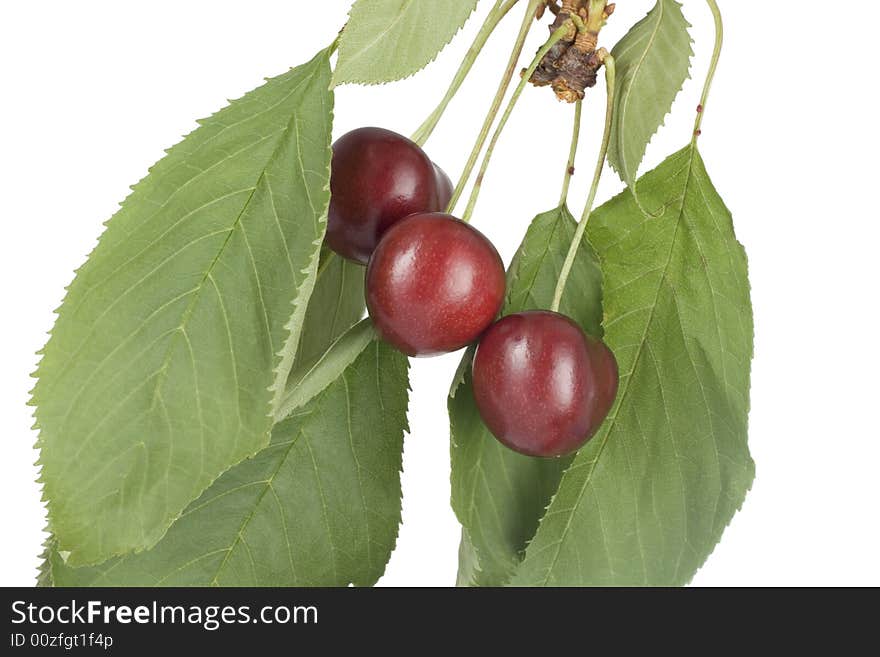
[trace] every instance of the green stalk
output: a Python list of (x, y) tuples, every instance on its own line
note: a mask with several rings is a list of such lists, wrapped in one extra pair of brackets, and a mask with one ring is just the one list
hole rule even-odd
[(501, 21), (520, 0), (497, 0), (487, 16), (483, 24), (466, 54), (447, 91), (440, 103), (410, 138), (421, 146), (429, 139), (448, 106), (469, 74), (475, 62), (489, 38)]
[(701, 133), (701, 127), (706, 105), (713, 80), (715, 76), (723, 45), (723, 23), (719, 8), (715, 0), (706, 0), (713, 15), (715, 26), (715, 43), (708, 73), (704, 85), (698, 110), (693, 132), (692, 143), (695, 143), (697, 138)]
[(605, 163), (610, 137), (612, 123), (615, 88), (615, 76), (616, 70), (614, 58), (608, 54), (604, 61), (607, 92), (605, 126), (600, 151), (589, 194), (584, 211), (575, 233), (558, 279), (551, 308), (551, 310), (558, 312), (563, 293), (590, 217)]
[(570, 24), (565, 24), (556, 30), (540, 49), (527, 69), (523, 74), (501, 117), (484, 156), (483, 161), (472, 190), (467, 207), (462, 217), (462, 221), (469, 222), (481, 190), (482, 182), (499, 138), (503, 131), (518, 100), (533, 74), (548, 51), (561, 39), (570, 32)]
[(331, 55), (335, 54), (338, 49), (340, 39), (344, 30), (344, 26), (339, 32), (334, 40), (329, 47), (329, 54)]
[(574, 123), (569, 156), (567, 160), (564, 174), (563, 185), (559, 205), (561, 207), (567, 203), (569, 189), (572, 176), (574, 173), (575, 161), (578, 147), (582, 112), (582, 101), (578, 101), (575, 105)]
[(461, 196), (487, 138), (492, 125), (496, 117), (513, 76), (527, 36), (534, 20), (535, 13), (544, 0), (529, 0), (525, 15), (507, 65), (486, 118), (460, 178), (456, 186), (451, 200), (446, 211), (451, 213)]

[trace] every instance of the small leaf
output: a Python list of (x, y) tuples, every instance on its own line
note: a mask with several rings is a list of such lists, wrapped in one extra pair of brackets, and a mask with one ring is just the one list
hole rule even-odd
[[(463, 529), (459, 577), (459, 584), (498, 585), (503, 584), (522, 558), (522, 554), (557, 486), (568, 459), (535, 459), (518, 454), (501, 445), (491, 434), (481, 420), (473, 399), (470, 365), (474, 351), (468, 350), (462, 362), (459, 383), (453, 386), (448, 404), (452, 431), (452, 503)], [(563, 207), (535, 217), (511, 264), (508, 274), (508, 295), (503, 314), (530, 309), (549, 308), (561, 268), (576, 228), (576, 223), (567, 208)], [(601, 316), (601, 274), (594, 252), (585, 239), (581, 246), (562, 299), (561, 311), (574, 318), (590, 333), (599, 335)]]
[[(537, 216), (532, 222), (511, 263), (508, 274), (508, 290), (504, 314), (533, 309), (547, 309), (551, 305), (561, 270), (577, 228), (577, 222), (565, 205), (554, 210)], [(602, 336), (602, 275), (596, 255), (588, 240), (582, 240), (560, 303), (560, 312), (572, 318), (588, 333), (598, 337)]]
[(349, 83), (377, 84), (405, 78), (419, 71), (432, 61), (464, 24), (476, 6), (478, 0), (357, 0), (354, 4), (339, 43), (339, 56), (333, 79), (333, 85)]
[(293, 415), (275, 426), (270, 446), (222, 475), (175, 523), (155, 548), (92, 567), (71, 568), (56, 550), (50, 559), (56, 586), (322, 586), (371, 585), (381, 576), (396, 540), (400, 517), (400, 473), (408, 387), (406, 358), (381, 342), (371, 339), (338, 378)]
[(734, 234), (731, 217), (711, 183), (695, 146), (690, 146), (672, 156), (638, 182), (646, 205), (661, 214), (658, 218), (645, 217), (631, 194), (621, 194), (597, 210), (586, 231), (602, 262), (604, 276), (605, 339), (617, 357), (622, 378), (616, 404), (597, 435), (580, 450), (564, 476), (513, 580), (514, 585), (681, 585), (689, 581), (714, 548), (727, 524), (742, 504), (755, 472), (746, 441), (753, 331), (746, 257)]
[(480, 571), (476, 553), (466, 529), (462, 528), (459, 549), (459, 564), (456, 582), (456, 586), (461, 587), (467, 587), (475, 585), (478, 580)]
[(337, 340), (329, 350), (309, 369), (302, 374), (301, 378), (292, 382), (291, 388), (285, 396), (280, 406), (277, 417), (284, 418), (292, 414), (310, 401), (338, 379), (369, 343), (377, 337), (374, 327), (370, 319), (364, 319)]
[(322, 250), (314, 291), (309, 301), (301, 332), (300, 342), (288, 383), (299, 379), (321, 358), (332, 343), (358, 321), (365, 313), (364, 285), (365, 267), (341, 257), (325, 246)]
[(670, 110), (673, 102), (689, 74), (690, 59), (693, 55), (687, 22), (682, 13), (680, 4), (674, 0), (657, 0), (653, 9), (622, 38), (612, 50), (616, 65), (617, 84), (611, 137), (608, 152), (609, 163), (634, 193), (637, 174), (648, 144)]
[(226, 469), (264, 447), (294, 359), (306, 306), (315, 282), (329, 196), (330, 143), (333, 99), (327, 50), (308, 63), (271, 80), (208, 119), (156, 164), (110, 221), (98, 245), (72, 283), (40, 365), (34, 395), (40, 438), (42, 477), (52, 531), (60, 548), (70, 553), (70, 564), (89, 564), (156, 544), (176, 517)]

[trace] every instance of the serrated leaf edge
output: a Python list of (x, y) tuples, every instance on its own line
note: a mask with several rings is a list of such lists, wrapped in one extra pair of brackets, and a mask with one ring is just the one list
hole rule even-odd
[[(621, 390), (611, 411), (600, 429), (601, 433), (602, 443), (591, 465), (590, 472), (586, 479), (578, 498), (578, 504), (579, 506), (583, 494), (592, 478), (595, 467), (601, 457), (607, 442), (613, 424), (616, 420), (620, 407), (626, 394), (626, 390)], [(692, 141), (688, 146), (673, 154), (671, 157), (690, 149), (690, 153), (687, 166), (682, 169), (687, 168), (688, 172), (688, 182), (685, 187), (688, 185), (693, 174), (693, 169), (696, 159), (700, 157), (697, 145)], [(717, 547), (720, 540), (719, 537), (712, 545), (712, 547), (688, 579), (681, 582), (682, 585), (687, 585), (706, 562)], [(737, 508), (737, 513), (741, 510), (747, 496), (753, 486), (755, 474), (755, 466), (754, 461), (750, 456), (749, 461), (751, 465), (751, 477), (742, 499)], [(537, 536), (540, 530), (547, 512), (554, 502), (558, 494), (558, 487), (557, 492), (554, 493), (544, 510), (544, 515), (539, 522), (535, 533), (532, 538), (527, 542), (526, 551)], [(507, 586), (518, 586), (511, 582), (516, 576), (519, 569), (526, 560), (522, 560), (517, 566), (514, 572), (504, 585)], [(553, 568), (553, 563), (548, 568), (541, 586), (546, 586)], [(723, 534), (723, 530), (729, 527), (736, 514), (733, 514), (729, 520), (725, 523), (718, 535)], [(575, 463), (576, 458), (566, 469), (559, 482), (561, 482)], [(557, 558), (561, 548), (562, 540), (560, 540), (556, 548)], [(626, 193), (626, 189), (624, 191), (607, 201), (610, 202)], [(603, 265), (600, 269), (604, 273), (604, 263), (601, 263), (602, 256), (597, 252), (601, 264)], [(737, 245), (744, 251), (743, 245), (736, 239)], [(638, 354), (633, 360), (634, 364), (638, 362)], [(629, 388), (629, 382), (632, 378), (628, 378), (627, 383), (627, 391)], [(645, 336), (642, 337), (641, 344), (645, 342)], [(603, 318), (603, 330), (605, 323), (605, 319)], [(656, 298), (653, 306), (656, 307)], [(649, 325), (651, 320), (645, 324)], [(603, 316), (605, 312), (603, 308)]]
[[(614, 150), (620, 154), (620, 168), (616, 164), (618, 159), (609, 157), (609, 164), (631, 191), (637, 204), (644, 214), (648, 214), (639, 201), (637, 187), (638, 170), (653, 139), (665, 124), (667, 118), (671, 113), (673, 104), (682, 90), (683, 86), (676, 91), (669, 109), (664, 114), (656, 129), (652, 132), (642, 150), (637, 164), (631, 173), (627, 171), (625, 150), (620, 142), (619, 118), (621, 113), (616, 111), (613, 119), (615, 126), (613, 133), (615, 139)], [(646, 22), (657, 7), (661, 8), (661, 14), (657, 19), (657, 29), (653, 31), (651, 39), (653, 41), (662, 20), (662, 9), (667, 1), (674, 3), (682, 9), (683, 5), (675, 0), (657, 0), (655, 7), (650, 10), (646, 16), (633, 26), (632, 30)], [(685, 77), (685, 82), (691, 79), (692, 60), (694, 55), (692, 45), (694, 41), (688, 29), (694, 27), (684, 18), (685, 30), (688, 36), (688, 65)], [(627, 92), (623, 101), (625, 107), (631, 95)], [(636, 77), (641, 69), (641, 62), (638, 70), (634, 77)], [(641, 61), (645, 58), (643, 54)]]
[[(416, 75), (426, 68), (436, 60), (442, 52), (455, 38), (463, 29), (475, 12), (479, 0), (474, 0), (474, 5), (462, 24), (457, 28), (428, 61), (418, 68), (407, 75), (396, 77), (390, 76), (377, 79), (368, 79), (364, 77), (348, 77), (344, 79), (339, 79), (335, 68), (331, 80), (331, 88), (348, 84), (367, 86), (380, 86), (389, 83), (408, 79)], [(342, 53), (346, 42), (344, 28), (339, 43), (340, 54)], [(352, 5), (348, 15), (349, 20), (356, 5)]]
[[(42, 466), (42, 450), (43, 444), (40, 424), (35, 412), (31, 415), (35, 418), (31, 429), (40, 432), (33, 447), (41, 453), (34, 464), (40, 467), (35, 481), (40, 487), (40, 501), (45, 511), (47, 520), (46, 530), (52, 533), (44, 544), (45, 548), (50, 542), (59, 550), (63, 548), (57, 536), (52, 529), (53, 521), (52, 505), (46, 494)], [(293, 316), (285, 327), (289, 332), (288, 339), (280, 352), (275, 354), (280, 360), (273, 370), (275, 374), (275, 382), (267, 388), (278, 397), (283, 393), (283, 385), (278, 385), (281, 374), (280, 368), (285, 355), (289, 360), (288, 369), (292, 365), (298, 343), (290, 338), (294, 322)], [(81, 566), (97, 565), (111, 559), (129, 554), (136, 554), (150, 549), (163, 539), (168, 530), (180, 517), (186, 507), (170, 520), (156, 540), (150, 544), (132, 550), (112, 551), (93, 561), (87, 561), (76, 565)], [(321, 245), (323, 238), (313, 243), (316, 247), (310, 265), (301, 273), (307, 273), (307, 277), (300, 286), (291, 302), (294, 308), (294, 316), (299, 311), (298, 296), (307, 286), (309, 296), (314, 288)], [(163, 150), (166, 155), (185, 141), (203, 125), (254, 91), (257, 87), (234, 99), (227, 99), (227, 104), (207, 117), (195, 120), (198, 127), (183, 136), (179, 141)], [(106, 234), (106, 229), (117, 213), (115, 213), (101, 224), (105, 229), (98, 237), (94, 246), (81, 265), (73, 270), (74, 278), (90, 261)], [(128, 188), (132, 191), (118, 204), (121, 208), (128, 200), (134, 196), (162, 159), (149, 166), (146, 174), (136, 183)], [(46, 347), (54, 332), (57, 319), (50, 330), (46, 332), (48, 338), (43, 347), (35, 353), (40, 356), (35, 369), (29, 376), (38, 380)], [(329, 68), (330, 48), (318, 52), (311, 60), (301, 65), (293, 67), (276, 77), (287, 74), (297, 68), (311, 64), (324, 54)], [(53, 314), (58, 316), (66, 301), (73, 280), (64, 286), (65, 294), (60, 305), (53, 310)], [(249, 459), (266, 447), (271, 431), (271, 425), (265, 436), (265, 441), (262, 446), (246, 455), (243, 460)], [(28, 406), (37, 407), (39, 403), (34, 386), (29, 392)], [(216, 480), (239, 463), (233, 463), (223, 470), (206, 486), (205, 491)], [(319, 227), (326, 226), (329, 198), (327, 206), (318, 222)], [(275, 397), (269, 404), (267, 418), (274, 419)], [(279, 138), (279, 146), (295, 120), (292, 116), (288, 126)], [(333, 106), (333, 91), (331, 87), (330, 91), (331, 105), (330, 112), (331, 126), (334, 115)], [(300, 315), (304, 316), (308, 300), (308, 296), (301, 304), (303, 308)], [(266, 167), (273, 160), (277, 152), (277, 147), (267, 162)], [(329, 164), (328, 167), (328, 182), (322, 190), (329, 191)], [(269, 82), (274, 78), (264, 77), (264, 82)], [(51, 564), (42, 567), (46, 566), (51, 573)], [(298, 323), (302, 326), (302, 316)], [(330, 139), (326, 147), (330, 148)]]

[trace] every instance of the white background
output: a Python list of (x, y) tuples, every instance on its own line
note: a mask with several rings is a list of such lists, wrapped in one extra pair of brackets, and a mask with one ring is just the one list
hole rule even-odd
[[(877, 474), (880, 461), (878, 310), (878, 153), (876, 29), (880, 16), (876, 3), (847, 3), (830, 13), (825, 2), (722, 2), (727, 28), (726, 47), (705, 120), (701, 148), (714, 182), (734, 214), (738, 235), (750, 254), (756, 334), (750, 441), (758, 472), (753, 490), (694, 585), (880, 584), (880, 518)], [(0, 350), (0, 585), (32, 585), (45, 522), (35, 476), (29, 376), (66, 286), (131, 184), (203, 117), (328, 44), (345, 20), (348, 1), (252, 0), (235, 2), (154, 0), (147, 2), (34, 0), (0, 4), (0, 275), (2, 310)], [(459, 530), (449, 506), (449, 468), (445, 393), (459, 355), (414, 362), (410, 434), (405, 443), (403, 524), (382, 585), (448, 585), (454, 582)], [(557, 103), (548, 90), (526, 92), (497, 150), (475, 217), (475, 224), (493, 239), (507, 262), (532, 216), (556, 203), (570, 129), (571, 108)], [(434, 64), (413, 79), (386, 87), (340, 89), (337, 99), (336, 135), (361, 125), (379, 125), (409, 134), (436, 104), (490, 3), (483, 0), (476, 18)], [(488, 103), (523, 11), (517, 7), (494, 38), (426, 150), (456, 177)], [(687, 143), (712, 38), (710, 15), (701, 0), (686, 0), (685, 9), (697, 39), (693, 73), (664, 128), (648, 149), (647, 167)], [(579, 214), (601, 129), (604, 93), (597, 88), (586, 105), (580, 167), (570, 199)], [(652, 4), (651, 0), (622, 0), (601, 41), (610, 47)], [(603, 179), (600, 202), (621, 188), (610, 170)], [(547, 35), (544, 28), (534, 30), (526, 52), (533, 53)]]

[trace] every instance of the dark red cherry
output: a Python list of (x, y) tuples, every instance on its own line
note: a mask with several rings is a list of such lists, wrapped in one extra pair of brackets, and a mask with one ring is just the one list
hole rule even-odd
[(454, 351), (476, 340), (497, 315), (505, 293), (505, 272), (500, 256), (486, 237), (466, 223), (443, 213), (421, 213), (404, 219), (388, 230), (370, 259), (366, 276), (366, 298), (368, 310), (380, 336), (409, 356), (427, 356)]
[(454, 187), (450, 178), (442, 168), (434, 164), (439, 203), (441, 207), (441, 211), (446, 211), (454, 193)]
[(331, 192), (326, 239), (329, 247), (346, 258), (365, 264), (385, 231), (402, 218), (414, 213), (442, 210), (437, 187), (437, 174), (432, 162), (418, 145), (401, 135), (384, 129), (367, 127), (354, 130), (339, 138), (334, 144), (331, 169)]
[(527, 311), (506, 316), (494, 324), (482, 337), (473, 362), (473, 387), (476, 404), (484, 423), (501, 443), (525, 455), (548, 457), (565, 455), (578, 449), (595, 433), (610, 409), (617, 392), (618, 372), (615, 358), (604, 343), (585, 334), (579, 326), (563, 315), (548, 311)]

